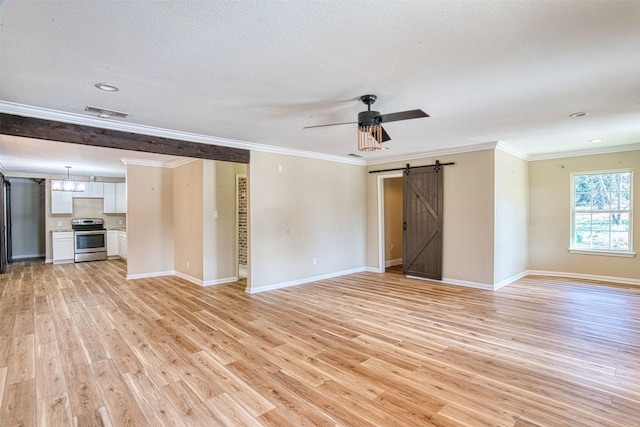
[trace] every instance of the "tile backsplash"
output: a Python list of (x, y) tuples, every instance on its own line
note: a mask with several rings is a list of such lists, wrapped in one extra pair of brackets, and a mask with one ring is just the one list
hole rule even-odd
[(126, 214), (103, 214), (103, 199), (97, 198), (73, 198), (73, 215), (53, 215), (48, 218), (48, 228), (52, 230), (61, 229), (71, 229), (71, 218), (102, 218), (104, 221), (104, 225), (106, 229), (115, 228), (122, 228), (126, 227)]

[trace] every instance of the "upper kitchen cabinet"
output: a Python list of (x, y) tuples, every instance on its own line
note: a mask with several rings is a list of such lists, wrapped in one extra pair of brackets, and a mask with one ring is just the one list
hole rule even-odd
[(103, 183), (103, 213), (126, 213), (126, 183)]
[(84, 182), (84, 191), (80, 193), (76, 193), (73, 197), (96, 198), (104, 198), (104, 188), (102, 182)]
[(65, 191), (57, 191), (52, 189), (58, 187), (61, 185), (61, 181), (51, 180), (52, 187), (51, 196), (51, 214), (72, 214), (73, 206), (73, 202), (72, 198), (73, 192)]

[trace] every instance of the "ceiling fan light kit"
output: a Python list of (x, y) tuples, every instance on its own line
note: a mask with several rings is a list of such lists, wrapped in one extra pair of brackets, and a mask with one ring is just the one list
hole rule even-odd
[(358, 125), (358, 150), (366, 152), (372, 151), (376, 151), (382, 149), (382, 127), (378, 125)]

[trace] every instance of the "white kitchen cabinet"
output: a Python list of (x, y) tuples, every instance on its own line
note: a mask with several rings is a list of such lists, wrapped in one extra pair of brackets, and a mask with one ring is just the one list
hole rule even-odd
[(123, 231), (119, 230), (118, 233), (118, 254), (121, 258), (126, 259), (127, 257), (127, 238), (126, 231)]
[(74, 262), (74, 235), (73, 231), (67, 231), (59, 232), (52, 232), (52, 247), (53, 249), (52, 253), (53, 263)]
[[(73, 206), (72, 192), (51, 190), (51, 214), (72, 214)], [(51, 180), (52, 188), (56, 185), (61, 185), (62, 182)]]
[(119, 256), (119, 230), (107, 230), (107, 256)]
[(126, 183), (103, 183), (103, 213), (126, 213)]
[(104, 187), (102, 182), (85, 182), (83, 183), (85, 190), (79, 193), (74, 193), (74, 197), (93, 198), (103, 198), (104, 192)]
[(116, 209), (116, 213), (126, 213), (126, 183), (116, 183), (115, 192), (116, 203), (115, 207)]

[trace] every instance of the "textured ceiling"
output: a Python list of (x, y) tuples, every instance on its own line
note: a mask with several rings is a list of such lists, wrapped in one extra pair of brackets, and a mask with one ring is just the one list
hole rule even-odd
[[(306, 2), (248, 1), (88, 1), (6, 1), (0, 5), (0, 96), (4, 112), (16, 105), (82, 115), (87, 104), (131, 113), (127, 119), (104, 120), (105, 126), (114, 121), (252, 143), (343, 156), (356, 150), (356, 125), (302, 130), (304, 126), (356, 120), (358, 112), (365, 109), (358, 96), (372, 92), (378, 96), (374, 109), (384, 113), (420, 108), (432, 117), (386, 124), (389, 150), (364, 155), (370, 161), (499, 141), (532, 157), (562, 152), (640, 144), (640, 1), (418, 1), (328, 1)], [(4, 155), (12, 139), (0, 138), (0, 163), (8, 171), (12, 166)], [(94, 88), (97, 81), (117, 84), (122, 90), (112, 94)], [(590, 114), (573, 120), (567, 116), (580, 110)], [(596, 138), (605, 139), (597, 145), (587, 141)]]

